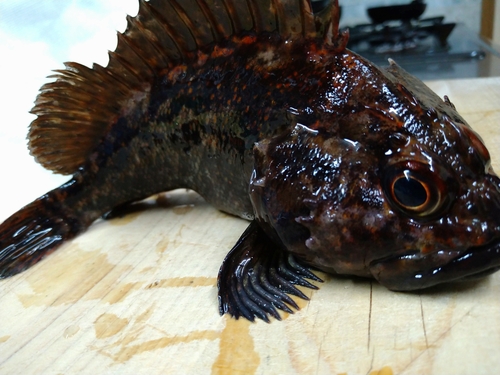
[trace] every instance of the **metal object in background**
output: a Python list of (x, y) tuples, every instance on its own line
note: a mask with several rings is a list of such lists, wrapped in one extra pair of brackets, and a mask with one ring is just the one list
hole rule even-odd
[(349, 26), (350, 35), (349, 48), (379, 65), (386, 65), (389, 57), (393, 58), (408, 71), (422, 79), (439, 79), (479, 77), (500, 75), (500, 54), (484, 41), (461, 24), (445, 22), (445, 17), (421, 18), (426, 8), (424, 0), (417, 0), (407, 4), (383, 7), (368, 8), (367, 12), (373, 23)]
[(407, 21), (418, 19), (424, 12), (426, 8), (426, 4), (420, 0), (416, 0), (408, 4), (390, 6), (367, 8), (368, 16), (369, 16), (373, 23), (381, 23), (394, 20)]

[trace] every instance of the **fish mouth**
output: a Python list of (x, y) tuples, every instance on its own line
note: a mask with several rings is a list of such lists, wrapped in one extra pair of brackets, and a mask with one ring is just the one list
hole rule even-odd
[(483, 246), (473, 247), (460, 251), (439, 251), (425, 255), (418, 251), (413, 251), (380, 260), (376, 260), (370, 263), (370, 271), (374, 278), (389, 289), (396, 291), (409, 291), (427, 288), (435, 285), (452, 281), (474, 279), (486, 276), (500, 269), (500, 239), (495, 240)]

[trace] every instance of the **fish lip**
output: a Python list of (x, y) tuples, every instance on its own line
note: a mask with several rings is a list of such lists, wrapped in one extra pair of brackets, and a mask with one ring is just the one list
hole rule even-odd
[(423, 255), (420, 251), (414, 250), (382, 259), (371, 261), (369, 268), (373, 277), (390, 290), (401, 291), (408, 291), (428, 288), (438, 284), (459, 280), (474, 279), (488, 275), (500, 269), (500, 237), (486, 244), (462, 250), (439, 251)]

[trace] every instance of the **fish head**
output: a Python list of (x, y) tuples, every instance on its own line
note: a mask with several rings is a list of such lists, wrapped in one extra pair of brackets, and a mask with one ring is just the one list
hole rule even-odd
[(326, 112), (310, 122), (297, 123), (288, 131), (257, 143), (254, 149), (255, 165), (250, 187), (250, 194), (257, 218), (270, 236), (309, 265), (331, 273), (373, 277), (389, 289), (405, 291), (425, 288), (445, 282), (482, 276), (500, 269), (500, 181), (491, 166), (490, 156), (480, 136), (470, 128), (448, 99), (442, 100), (421, 82), (392, 62), (386, 70), (370, 67), (371, 73), (365, 73), (357, 88), (352, 89), (343, 106)]

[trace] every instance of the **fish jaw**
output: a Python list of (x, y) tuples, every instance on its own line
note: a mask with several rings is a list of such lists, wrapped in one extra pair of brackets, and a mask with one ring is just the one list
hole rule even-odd
[(370, 271), (373, 277), (381, 284), (391, 290), (398, 291), (409, 291), (428, 288), (441, 283), (483, 277), (500, 270), (500, 239), (481, 247), (473, 247), (464, 251), (441, 251), (424, 255), (418, 251), (411, 252), (382, 260), (371, 262)]
[[(462, 224), (456, 226), (455, 233), (449, 233), (462, 245), (445, 247), (444, 243), (437, 244), (429, 250), (422, 247), (396, 252), (392, 255), (382, 258), (372, 260), (369, 264), (369, 270), (372, 276), (389, 289), (397, 291), (408, 291), (427, 288), (438, 284), (460, 280), (483, 277), (491, 274), (500, 269), (500, 205), (500, 180), (491, 169), (482, 184), (475, 184), (481, 187), (475, 192), (476, 200), (470, 200), (455, 203), (456, 210), (449, 213), (449, 217), (453, 217), (455, 222)], [(484, 218), (478, 222), (472, 214), (469, 218), (463, 217), (465, 207), (480, 207), (477, 216)], [(475, 221), (479, 223), (473, 227), (471, 223)]]

